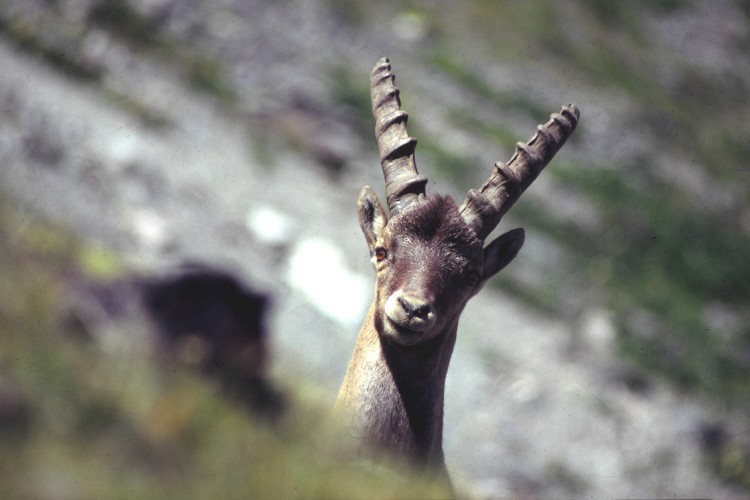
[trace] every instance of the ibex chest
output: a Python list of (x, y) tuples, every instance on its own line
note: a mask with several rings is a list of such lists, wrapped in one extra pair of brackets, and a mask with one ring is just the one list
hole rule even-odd
[(377, 450), (404, 457), (411, 457), (418, 460), (442, 461), (442, 413), (443, 397), (440, 384), (435, 384), (435, 380), (426, 380), (409, 372), (376, 344), (366, 352), (359, 352), (358, 363), (350, 367), (346, 386), (342, 388), (337, 405), (344, 408), (351, 425), (350, 430), (355, 438), (361, 439)]

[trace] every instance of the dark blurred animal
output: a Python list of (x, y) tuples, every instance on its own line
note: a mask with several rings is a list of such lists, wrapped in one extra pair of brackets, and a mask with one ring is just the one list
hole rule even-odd
[(129, 277), (105, 283), (89, 281), (82, 277), (71, 279), (65, 317), (69, 331), (82, 333), (86, 338), (96, 339), (104, 349), (129, 351), (138, 355), (149, 354), (159, 359), (185, 363), (218, 380), (225, 392), (244, 403), (256, 415), (273, 419), (281, 414), (284, 407), (284, 399), (267, 378), (268, 353), (266, 319), (270, 301), (268, 295), (251, 290), (230, 273), (205, 265), (187, 264), (161, 275)]
[(469, 299), (516, 256), (524, 241), (524, 229), (512, 229), (484, 247), (484, 242), (503, 216), (563, 145), (577, 125), (580, 111), (573, 105), (564, 106), (559, 114), (553, 114), (528, 143), (519, 143), (509, 163), (496, 163), (493, 173), (479, 190), (471, 190), (460, 207), (451, 197), (425, 193), (426, 178), (418, 174), (414, 158), (416, 140), (406, 132), (407, 114), (400, 109), (399, 92), (388, 59), (380, 59), (372, 71), (371, 94), (376, 134), (385, 181), (389, 217), (373, 191), (367, 186), (362, 189), (358, 199), (359, 222), (366, 239), (376, 273), (375, 296), (360, 332), (335, 407), (350, 423), (349, 433), (378, 450), (422, 464), (445, 474), (442, 444), (444, 388), (460, 315)]
[(198, 366), (206, 373), (216, 376), (228, 393), (246, 402), (254, 411), (272, 416), (280, 412), (284, 404), (281, 397), (266, 380), (268, 354), (265, 319), (269, 303), (268, 296), (250, 290), (228, 273), (207, 267), (191, 265), (170, 276), (142, 281), (142, 300), (146, 310), (158, 327), (160, 352), (175, 357), (186, 363)]

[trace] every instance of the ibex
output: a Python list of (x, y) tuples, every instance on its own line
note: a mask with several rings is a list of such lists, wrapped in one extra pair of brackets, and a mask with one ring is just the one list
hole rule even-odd
[(577, 107), (570, 104), (551, 117), (526, 144), (518, 143), (511, 159), (506, 163), (498, 162), (489, 178), (479, 190), (471, 189), (460, 207), (450, 196), (425, 193), (426, 178), (417, 172), (414, 154), (417, 139), (408, 136), (406, 126), (408, 116), (401, 108), (399, 93), (388, 59), (382, 58), (376, 63), (371, 76), (371, 96), (376, 135), (385, 182), (389, 216), (369, 186), (362, 188), (358, 201), (359, 222), (368, 245), (376, 276), (374, 300), (360, 330), (351, 361), (334, 407), (353, 425), (349, 431), (373, 448), (445, 472), (442, 444), (444, 391), (446, 376), (455, 342), (459, 317), (468, 301), (489, 279), (512, 261), (524, 243), (524, 230), (520, 228), (507, 232), (484, 247), (484, 241), (497, 225), (502, 217), (550, 161), (574, 130), (580, 117)]

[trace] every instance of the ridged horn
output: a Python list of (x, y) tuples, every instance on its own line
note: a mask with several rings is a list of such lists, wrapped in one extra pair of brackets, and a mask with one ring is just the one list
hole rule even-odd
[(576, 128), (580, 115), (578, 108), (573, 103), (563, 107), (560, 113), (553, 113), (547, 123), (538, 126), (536, 134), (526, 143), (517, 143), (514, 154), (507, 163), (497, 162), (491, 175), (479, 190), (473, 189), (468, 192), (467, 197), (460, 209), (461, 215), (483, 241), (498, 224), (504, 215), (556, 154)]
[(395, 77), (391, 70), (391, 66), (387, 58), (381, 58), (374, 66), (371, 76), (371, 92), (372, 110), (375, 121), (375, 133), (380, 154), (381, 165), (385, 179), (387, 202), (391, 215), (397, 213), (424, 196), (427, 179), (419, 174), (415, 163), (414, 154), (417, 141), (408, 135), (406, 128), (408, 114), (401, 109), (399, 90), (395, 85)]

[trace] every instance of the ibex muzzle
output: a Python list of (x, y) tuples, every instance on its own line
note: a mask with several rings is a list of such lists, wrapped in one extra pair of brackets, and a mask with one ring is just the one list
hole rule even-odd
[(353, 433), (359, 433), (374, 447), (444, 469), (442, 445), (442, 421), (445, 378), (455, 341), (459, 317), (469, 299), (479, 291), (488, 280), (512, 261), (525, 241), (523, 228), (508, 231), (485, 246), (485, 240), (508, 210), (545, 167), (575, 129), (580, 115), (572, 104), (553, 115), (526, 144), (519, 143), (510, 161), (496, 164), (492, 173), (480, 189), (470, 191), (460, 207), (451, 197), (425, 193), (426, 178), (418, 174), (414, 157), (416, 142), (406, 131), (408, 116), (400, 107), (399, 93), (388, 59), (381, 59), (374, 67), (371, 78), (371, 94), (376, 136), (386, 185), (386, 195), (390, 218), (370, 187), (363, 187), (358, 200), (359, 222), (370, 250), (372, 262), (376, 272), (375, 297), (358, 337), (357, 344), (336, 404), (351, 420)]
[(386, 316), (395, 327), (405, 329), (409, 331), (420, 332), (429, 330), (435, 323), (436, 317), (433, 305), (431, 299), (423, 297), (424, 294), (418, 292), (409, 293), (399, 290), (391, 295), (386, 302), (384, 309)]

